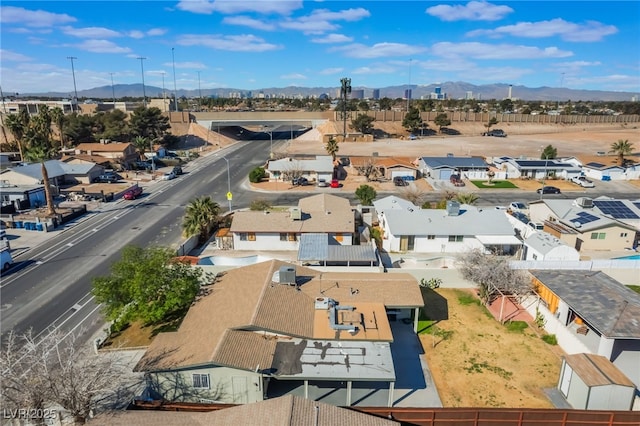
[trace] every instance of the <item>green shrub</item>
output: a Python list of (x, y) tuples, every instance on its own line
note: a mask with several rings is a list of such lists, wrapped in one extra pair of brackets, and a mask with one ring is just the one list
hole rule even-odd
[(261, 211), (268, 210), (272, 207), (270, 203), (268, 201), (264, 200), (255, 200), (251, 202), (250, 206), (250, 210), (255, 211)]
[(544, 335), (542, 336), (542, 340), (546, 343), (552, 345), (556, 345), (558, 344), (556, 335), (554, 334), (550, 334), (548, 335)]
[(460, 292), (458, 295), (458, 302), (462, 305), (469, 305), (473, 304), (477, 305), (481, 305), (481, 303), (479, 299), (473, 295), (465, 292)]
[(250, 182), (255, 183), (259, 183), (265, 176), (265, 169), (261, 167), (256, 167), (250, 172), (249, 177)]
[(517, 332), (521, 332), (528, 327), (528, 324), (524, 321), (510, 321), (506, 323), (505, 324), (505, 325), (508, 331)]

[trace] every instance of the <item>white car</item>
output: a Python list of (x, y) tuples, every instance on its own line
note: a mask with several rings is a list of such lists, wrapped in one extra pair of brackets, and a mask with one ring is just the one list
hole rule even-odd
[(527, 205), (525, 203), (521, 202), (512, 202), (508, 205), (508, 209), (512, 211), (513, 212), (517, 212), (528, 213), (529, 209)]
[(570, 178), (572, 182), (585, 188), (594, 188), (595, 186), (593, 182), (585, 177), (586, 176), (577, 176), (577, 177)]
[(163, 173), (162, 180), (171, 180), (177, 177), (173, 171), (169, 172)]

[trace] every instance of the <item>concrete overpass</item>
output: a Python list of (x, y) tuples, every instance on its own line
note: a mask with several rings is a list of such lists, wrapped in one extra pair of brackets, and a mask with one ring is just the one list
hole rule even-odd
[(280, 111), (275, 112), (263, 111), (244, 111), (240, 112), (230, 111), (223, 111), (221, 112), (193, 112), (189, 114), (194, 117), (196, 122), (204, 127), (214, 130), (217, 128), (234, 126), (252, 128), (250, 127), (264, 128), (262, 127), (277, 128), (281, 126), (288, 127), (315, 127), (331, 119), (334, 115), (334, 111), (322, 112), (288, 111), (284, 112)]

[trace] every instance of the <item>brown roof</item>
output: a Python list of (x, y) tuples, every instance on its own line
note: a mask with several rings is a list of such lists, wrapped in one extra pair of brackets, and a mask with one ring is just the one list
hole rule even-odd
[(622, 385), (620, 386), (636, 387), (629, 378), (616, 367), (613, 363), (603, 356), (593, 354), (579, 353), (580, 354), (567, 355), (564, 357), (566, 361), (587, 386)]
[(81, 160), (87, 162), (93, 163), (100, 164), (110, 163), (114, 159), (107, 158), (99, 155), (79, 154), (74, 154), (70, 155), (66, 155), (62, 156), (61, 161), (65, 162), (69, 162), (75, 159)]
[[(298, 287), (272, 283), (273, 274), (288, 263), (274, 260), (227, 271), (211, 288), (211, 292), (191, 306), (178, 331), (158, 334), (137, 366), (136, 370), (156, 370), (208, 364), (216, 364), (253, 370), (257, 364), (269, 369), (273, 354), (272, 348), (274, 344), (264, 332), (271, 332), (286, 336), (309, 338), (326, 335), (326, 331), (314, 327), (316, 297), (330, 297), (343, 305), (360, 304), (381, 304), (387, 307), (423, 307), (421, 291), (414, 277), (409, 274), (349, 273), (325, 273), (296, 265)], [(359, 337), (368, 340), (389, 340), (384, 323), (387, 317), (379, 311), (363, 305), (362, 312), (376, 312), (374, 316), (365, 316), (364, 321), (375, 319), (379, 330)], [(337, 334), (336, 339), (343, 338)]]
[(269, 211), (265, 212), (255, 211), (243, 211), (235, 212), (230, 232), (257, 232), (262, 233), (266, 232), (309, 233), (351, 233), (355, 232), (354, 215), (348, 199), (328, 194), (321, 194), (315, 196), (307, 197), (300, 200), (298, 206), (303, 214), (301, 220), (292, 220), (290, 211)]
[(332, 426), (336, 425), (355, 426), (382, 426), (399, 425), (399, 423), (376, 416), (291, 395), (286, 395), (264, 401), (231, 407), (209, 412), (183, 412), (130, 410), (101, 414), (90, 420), (88, 424), (107, 424), (111, 426), (153, 426), (157, 425), (170, 426), (229, 425), (238, 426), (256, 424), (263, 426), (280, 426), (303, 425)]
[(117, 142), (105, 144), (99, 143), (82, 143), (77, 145), (76, 149), (85, 152), (91, 151), (92, 152), (123, 152), (132, 145), (129, 143)]

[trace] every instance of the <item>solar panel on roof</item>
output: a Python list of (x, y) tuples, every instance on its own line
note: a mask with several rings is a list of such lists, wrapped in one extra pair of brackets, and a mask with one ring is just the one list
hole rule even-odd
[(595, 221), (599, 219), (598, 217), (586, 212), (581, 212), (577, 213), (578, 218), (570, 220), (573, 222), (577, 222), (581, 224), (584, 224), (589, 223)]
[(621, 201), (616, 200), (614, 201), (593, 201), (594, 205), (604, 214), (608, 215), (616, 219), (640, 219), (640, 217)]
[(634, 202), (633, 205), (639, 209), (640, 209), (640, 202)]
[(604, 167), (604, 164), (599, 163), (595, 162), (589, 162), (591, 163), (587, 163), (587, 167), (588, 166), (599, 168)]

